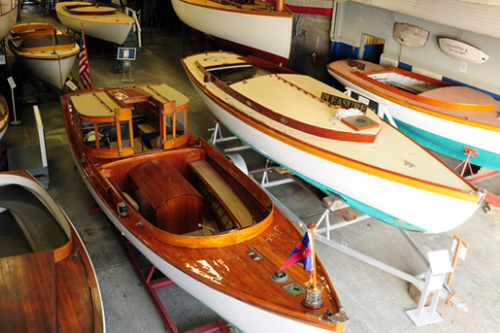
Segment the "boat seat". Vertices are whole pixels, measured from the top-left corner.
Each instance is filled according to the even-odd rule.
[[[40,48],[42,47],[49,48],[47,49],[54,47],[59,48],[62,46],[75,45],[75,41],[72,36],[68,36],[62,35],[64,36],[57,36],[56,40],[56,44],[54,44],[54,39],[52,36],[36,38],[22,40],[19,44],[19,48],[22,49]]]
[[[253,224],[253,218],[246,206],[233,190],[227,182],[223,179],[221,175],[214,170],[206,160],[200,160],[188,163],[189,168],[193,171],[208,188],[213,195],[219,200],[238,227],[246,227]]]

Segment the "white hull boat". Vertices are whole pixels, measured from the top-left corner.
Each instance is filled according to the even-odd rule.
[[[379,109],[385,108],[400,129],[421,144],[431,149],[459,160],[464,160],[469,152],[463,148],[472,149],[473,153],[470,157],[470,163],[500,171],[500,120],[498,116],[500,112],[500,102],[487,94],[471,88],[462,86],[457,86],[398,68],[387,68],[380,65],[361,60],[341,60],[328,64],[328,71],[336,80],[356,94],[379,103]]]
[[[258,0],[243,2],[239,4],[235,1],[191,0],[172,0],[173,7],[177,15],[185,24],[214,38],[218,38],[225,50],[228,43],[237,44],[230,46],[232,50],[236,50],[240,53],[251,54],[276,63],[286,65],[290,54],[293,19],[293,14],[286,6],[281,10],[273,8],[271,3]]]
[[[102,300],[95,271],[85,246],[75,228],[62,209],[41,184],[27,170],[0,172],[0,175],[0,255],[0,320],[3,333],[34,332],[47,332],[62,333],[66,332],[97,333],[105,333],[105,321]]]
[[[326,192],[339,196],[348,204],[383,221],[405,229],[431,233],[444,232],[455,228],[467,220],[479,207],[485,194],[478,191],[430,153],[391,125],[380,120],[372,110],[368,109],[351,119],[364,125],[356,129],[346,125],[346,120],[333,119],[338,105],[358,108],[360,104],[333,88],[311,78],[259,60],[253,57],[243,57],[225,52],[192,55],[183,59],[184,67],[195,88],[210,110],[227,128],[244,142],[262,154]],[[327,96],[328,103],[320,98]]]
[[[57,89],[62,90],[77,58],[80,48],[73,38],[62,32],[57,30],[51,24],[36,23],[18,24],[12,28],[9,44],[11,50],[22,65],[29,69],[32,74]]]
[[[88,2],[69,1],[65,2],[56,2],[56,9],[57,15],[62,24],[76,32],[80,32],[83,26],[85,36],[89,36],[116,44],[117,45],[122,45],[126,39],[135,22],[133,18],[117,10],[116,8],[98,5]]]

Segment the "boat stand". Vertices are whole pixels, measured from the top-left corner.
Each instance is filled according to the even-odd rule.
[[[158,296],[156,291],[163,288],[175,285],[175,283],[163,274],[153,265],[149,263],[143,267],[140,265],[137,256],[138,252],[132,244],[112,225],[112,228],[118,238],[119,242],[133,267],[142,284],[146,290],[153,303],[164,323],[169,333],[180,333],[169,314],[166,310]],[[231,333],[235,332],[231,325],[221,319],[216,319],[215,322],[187,331],[182,332],[184,333]]]
[[[230,141],[239,140],[239,138],[235,136],[224,137],[221,128],[220,123],[218,120],[214,120],[214,127],[207,130],[213,132],[209,141],[216,147],[217,143]],[[248,146],[242,143],[243,144],[235,147],[234,147],[223,149],[223,153],[227,153],[244,150],[249,148]]]
[[[418,326],[438,322],[443,319],[436,312],[437,303],[440,297],[466,311],[464,303],[457,295],[450,290],[449,286],[458,256],[464,259],[464,242],[455,235],[455,241],[459,240],[458,245],[452,249],[454,259],[452,267],[447,250],[441,250],[424,253],[405,230],[397,228],[427,266],[427,271],[415,276],[353,249],[349,248],[345,245],[332,240],[329,232],[367,219],[372,217],[365,214],[352,218],[346,213],[339,214],[344,216],[345,222],[330,223],[330,214],[350,207],[337,198],[326,194],[322,199],[325,210],[316,223],[317,227],[315,234],[315,239],[328,246],[343,253],[404,280],[410,283],[420,291],[420,298],[416,309],[407,311],[408,316]],[[304,223],[286,205],[266,189],[272,186],[276,186],[292,182],[292,178],[270,181],[267,174],[277,167],[269,167],[269,160],[266,160],[266,166],[261,170],[249,172],[253,174],[263,171],[261,185],[273,202],[288,219],[295,223],[303,232]],[[219,122],[216,122],[212,143],[221,142],[217,138],[222,136]],[[320,198],[317,193],[325,193],[319,190],[310,191],[316,198]],[[449,277],[447,283],[443,282],[447,273]],[[432,296],[431,305],[427,304]],[[324,220],[326,225],[321,226]]]
[[[496,176],[500,175],[500,171],[495,170],[491,170],[486,172],[482,174],[474,174],[472,168],[471,157],[477,156],[478,154],[476,150],[472,148],[467,147],[463,147],[466,157],[461,163],[457,165],[454,169],[455,170],[462,167],[460,175],[463,176],[466,169],[468,169],[470,173],[470,176],[464,178],[473,183],[475,183]],[[476,187],[485,191],[486,194],[484,199],[488,204],[484,209],[486,213],[493,210],[500,210],[500,196],[483,189],[476,184]]]
[[[426,272],[415,276],[360,252],[330,239],[330,232],[337,229],[371,218],[367,215],[363,215],[353,220],[337,223],[330,225],[329,214],[348,205],[341,203],[336,203],[341,200],[331,198],[323,202],[326,208],[317,223],[317,228],[314,239],[334,249],[404,280],[412,284],[420,293],[417,308],[405,311],[409,318],[418,326],[439,322],[443,320],[436,310],[439,299],[444,298],[448,304],[452,303],[462,310],[467,311],[464,301],[451,291],[449,286],[458,257],[464,259],[465,249],[469,246],[455,235],[456,246],[453,246],[453,264],[451,264],[447,250],[432,251],[424,254],[406,231],[402,229],[398,229],[404,237],[428,267]],[[279,200],[268,192],[274,203],[289,219],[295,222],[299,228],[303,229],[304,223]],[[326,226],[320,228],[322,221],[326,221]],[[444,282],[447,275],[448,277],[447,283]]]

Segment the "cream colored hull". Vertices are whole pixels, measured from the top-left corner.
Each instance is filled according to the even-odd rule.
[[[125,41],[134,23],[133,19],[120,12],[114,15],[102,15],[102,17],[89,15],[72,15],[68,13],[59,5],[64,3],[60,3],[56,5],[57,15],[62,24],[67,27],[76,32],[80,32],[82,30],[81,26],[83,25],[85,35],[104,40],[121,46]]]
[[[11,9],[9,4],[8,6],[3,4],[4,0],[1,0],[0,3],[1,9],[0,14],[3,13],[0,17],[0,41],[4,39],[9,33],[12,27],[16,24],[17,16],[17,0],[14,0],[13,3],[15,3],[15,7]]]
[[[341,196],[350,205],[381,220],[402,228],[431,233],[440,233],[456,228],[467,220],[479,207],[483,198],[481,193],[466,195],[472,188],[456,174],[419,145],[385,122],[376,142],[372,144],[354,143],[346,143],[311,136],[266,118],[258,112],[230,96],[215,85],[204,81],[203,74],[193,65],[196,60],[204,65],[204,59],[195,55],[183,60],[193,85],[210,110],[229,130],[254,149],[311,183],[327,192],[332,192]],[[264,88],[275,95],[272,99],[266,100],[263,91],[260,98],[256,95],[245,97],[268,108],[281,103],[296,104],[293,95],[297,94],[297,99],[306,96],[300,90],[275,86],[264,87],[255,79],[249,78],[242,86],[249,87],[253,84],[258,89]],[[293,81],[304,90],[313,94],[324,91],[334,93],[332,88],[299,76],[281,75],[289,81]],[[226,57],[227,64],[231,63],[230,55],[223,53],[204,54],[203,58],[218,57]],[[313,113],[314,103],[311,99],[309,113]],[[287,94],[280,90],[284,88],[290,90]],[[450,193],[445,189],[453,189]]]
[[[78,53],[65,58],[55,58],[49,59],[25,57],[24,54],[13,51],[22,65],[29,69],[31,73],[43,81],[59,89],[63,89],[65,83],[75,63]]]
[[[192,28],[218,38],[254,49],[266,52],[284,61],[288,60],[290,53],[293,21],[293,17],[289,16],[275,16],[268,14],[248,13],[215,8],[214,7],[204,6],[202,1],[194,1],[172,0],[173,7],[178,17],[186,24]]]

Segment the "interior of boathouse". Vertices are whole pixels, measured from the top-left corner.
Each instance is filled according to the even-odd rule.
[[[477,0],[412,0],[401,2],[350,0],[284,0],[285,11],[290,11],[289,51],[278,63],[284,75],[297,74],[340,91],[344,97],[363,105],[360,114],[371,108],[381,126],[391,126],[450,172],[445,177],[427,169],[430,179],[451,178],[474,191],[455,193],[446,185],[436,186],[438,194],[463,199],[464,205],[476,200],[474,210],[462,223],[443,232],[421,232],[392,215],[384,221],[385,214],[352,196],[324,189],[317,181],[293,171],[295,165],[283,166],[273,160],[271,140],[266,151],[251,149],[254,145],[215,116],[210,106],[236,107],[238,101],[254,113],[262,113],[283,126],[310,129],[296,119],[286,118],[259,100],[234,95],[205,97],[198,92],[212,85],[227,93],[232,85],[248,86],[255,76],[271,76],[272,51],[255,49],[230,40],[235,35],[244,34],[246,18],[235,19],[243,25],[227,28],[223,21],[207,17],[188,18],[198,12],[176,6],[196,3],[197,8],[212,2],[240,10],[263,1],[267,17],[279,7],[282,0],[166,0],[98,0],[101,7],[109,6],[131,18],[125,41],[121,44],[100,38],[99,30],[112,34],[112,28],[76,30],[65,25],[56,9],[57,0],[1,0],[0,18],[15,9],[15,18],[0,22],[10,25],[0,45],[0,94],[5,100],[5,111],[0,110],[0,173],[27,169],[59,204],[74,225],[89,254],[98,280],[107,332],[242,332],[232,322],[165,277],[117,228],[96,201],[76,166],[61,110],[61,97],[88,91],[88,81],[92,89],[128,87],[163,82],[189,99],[187,132],[210,143],[264,189],[273,201],[272,209],[280,210],[303,235],[315,223],[314,249],[341,302],[339,306],[348,318],[338,330],[347,333],[500,332],[500,289],[498,285],[500,246],[500,152],[494,139],[500,136],[500,1]],[[78,51],[66,74],[57,88],[46,77],[61,69],[61,58],[55,68],[43,63],[37,72],[13,41],[19,34],[11,32],[12,26],[30,23],[54,26],[44,53],[56,52],[56,29],[70,36]],[[224,79],[207,70],[202,85],[194,84],[182,60],[194,54],[219,51],[243,54],[242,67],[261,63],[252,57],[265,59],[257,74],[245,70],[242,74],[227,68],[223,60],[210,71],[226,70]],[[391,142],[386,155],[401,155],[400,162],[409,173],[402,176],[377,166],[373,174],[412,184],[416,166],[398,146],[401,142]],[[458,217],[449,207],[421,206],[417,195],[403,199],[407,205],[427,216],[444,216],[443,225]],[[472,133],[474,149],[453,141],[454,156],[437,146],[453,143],[445,134],[449,122],[474,129],[457,129],[459,139]],[[274,130],[265,119],[255,128],[302,149],[312,149],[310,143],[295,143],[291,130]],[[338,61],[347,61],[348,71],[357,79],[371,76],[366,85],[348,86],[330,66]],[[131,192],[156,186],[154,176],[145,181],[131,172],[115,182],[127,183]],[[382,202],[381,207],[392,206],[387,198],[407,195],[381,183],[381,190],[363,194]],[[437,88],[462,88],[437,104],[432,94],[418,86],[428,79]],[[16,223],[14,217],[2,218],[3,208],[0,212],[0,256],[11,251],[6,224]],[[374,120],[366,117],[351,126],[344,120],[337,121],[355,135],[368,130],[378,134]],[[143,135],[132,144],[149,145],[152,137],[158,145],[162,138],[145,122],[139,129]],[[297,81],[282,79],[295,90],[331,107],[335,103],[319,96],[322,92],[304,90]],[[412,86],[402,77],[376,81],[368,72],[374,65],[380,73],[410,73]],[[201,31],[191,25],[194,18],[231,31],[218,37],[214,31]],[[96,147],[105,137],[87,117],[89,131],[82,130]],[[421,111],[422,117],[397,118],[401,108],[392,113],[391,105],[402,105],[413,111]],[[122,104],[119,110],[131,109],[133,121],[141,109],[135,101]],[[196,235],[199,222],[187,221],[181,227]],[[303,161],[299,155],[289,158],[316,170],[315,160]],[[8,300],[0,297],[0,318],[6,318]],[[431,181],[423,181],[422,187],[410,193],[420,193],[435,187]],[[419,127],[410,121],[425,121],[435,115],[439,120]],[[100,123],[121,128],[117,119],[105,119]],[[458,121],[446,110],[457,104]],[[318,178],[346,177],[325,171]],[[248,289],[260,288],[244,276],[237,277],[248,282]],[[283,107],[293,109],[293,97],[281,96],[289,102]],[[326,157],[328,149],[321,145],[316,155]],[[367,158],[377,159],[380,152],[370,150]],[[257,36],[257,40],[271,39],[271,32]],[[464,114],[474,108],[478,120]],[[170,180],[172,188],[187,180]],[[332,153],[328,158],[335,161],[342,152]],[[310,332],[327,332],[321,327],[312,327]],[[487,155],[485,166],[474,163]],[[347,157],[343,166],[357,164]],[[336,121],[329,114],[327,127]],[[254,212],[248,219],[263,219]],[[184,218],[197,215],[184,210]],[[274,90],[264,94],[272,101]],[[249,256],[259,255],[249,246]],[[362,160],[360,170],[370,166]],[[346,182],[360,183],[354,176]],[[301,108],[302,115],[314,111]],[[256,205],[246,197],[243,203]],[[233,113],[231,118],[247,119]],[[37,44],[34,53],[45,47]],[[199,61],[193,67],[203,70]],[[146,102],[157,107],[157,100]],[[256,316],[249,321],[264,321]],[[380,87],[380,96],[372,87]],[[8,123],[4,132],[1,121]],[[163,173],[155,169],[146,173]],[[112,105],[107,99],[100,104]],[[353,147],[365,144],[359,140]]]

